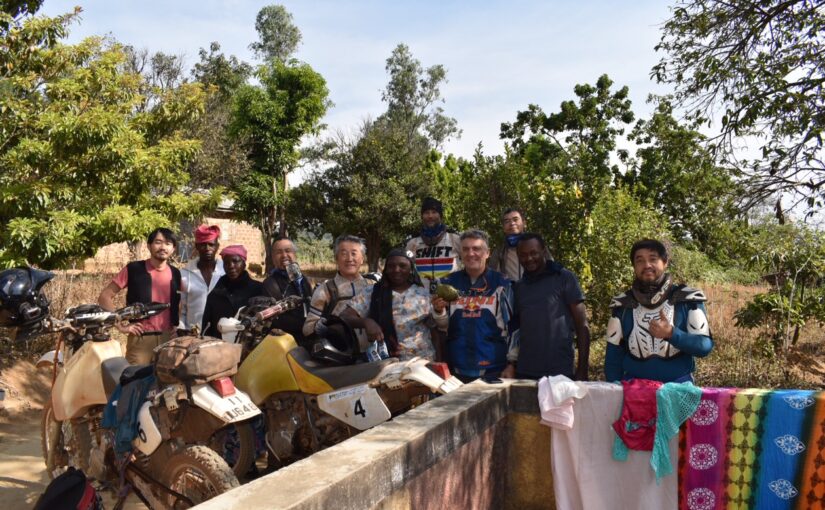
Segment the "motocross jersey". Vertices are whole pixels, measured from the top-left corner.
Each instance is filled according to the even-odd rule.
[[[434,243],[430,244],[421,236],[408,239],[405,245],[405,250],[411,253],[416,263],[416,268],[426,289],[430,289],[431,295],[434,291],[434,284],[441,278],[445,277],[449,274],[462,268],[460,257],[461,246],[459,234],[448,228]]]
[[[496,375],[504,369],[510,341],[509,321],[512,314],[512,295],[511,282],[502,274],[488,269],[475,282],[471,282],[468,274],[463,270],[452,273],[441,281],[454,287],[459,291],[460,297],[449,305],[444,314],[435,316],[439,329],[447,331],[447,352],[450,369],[461,375],[472,377],[477,377],[489,374]]]

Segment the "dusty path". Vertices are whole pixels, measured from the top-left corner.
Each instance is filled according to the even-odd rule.
[[[5,510],[30,509],[48,484],[48,480],[42,455],[40,439],[41,411],[51,380],[47,372],[36,370],[32,364],[25,362],[19,362],[12,367],[4,369],[0,374],[0,387],[6,388],[7,394],[3,409],[0,409],[0,508]],[[145,510],[145,506],[131,495],[125,507],[130,510]],[[107,496],[103,502],[108,509],[114,507],[114,500]]]

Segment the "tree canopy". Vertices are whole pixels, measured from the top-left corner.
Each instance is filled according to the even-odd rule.
[[[655,48],[665,54],[651,72],[655,80],[676,86],[676,102],[695,118],[706,122],[716,118],[721,123],[721,135],[715,140],[719,156],[743,169],[750,192],[741,196],[744,206],[751,207],[778,193],[804,199],[809,207],[821,207],[825,185],[825,162],[822,155],[823,144],[822,133],[825,122],[825,39],[821,36],[825,25],[825,2],[813,0],[680,0],[672,9],[672,16],[664,25],[661,40]],[[740,152],[736,146],[755,144],[759,147],[757,154]]]
[[[337,235],[349,233],[363,236],[366,240],[369,267],[373,270],[377,269],[379,257],[390,247],[398,244],[421,223],[417,212],[420,200],[433,187],[428,175],[424,170],[433,152],[447,139],[458,134],[455,120],[446,116],[439,104],[443,100],[439,89],[446,82],[446,71],[440,64],[424,69],[406,45],[399,44],[385,62],[389,81],[382,95],[388,109],[375,120],[365,120],[355,137],[340,136],[330,140],[318,152],[323,166],[294,192],[292,201],[305,225]]]
[[[217,203],[218,193],[202,194],[188,192],[186,167],[200,148],[199,141],[185,138],[178,128],[202,114],[205,95],[200,84],[183,84],[167,91],[157,91],[156,102],[147,103],[144,77],[127,69],[127,52],[118,44],[96,38],[87,39],[76,45],[60,44],[77,12],[57,17],[0,14],[4,51],[0,53],[0,169],[0,265],[35,264],[48,268],[65,266],[78,259],[93,255],[97,248],[114,242],[141,238],[153,228],[197,215]]]

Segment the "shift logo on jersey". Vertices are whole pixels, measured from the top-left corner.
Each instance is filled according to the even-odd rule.
[[[452,253],[452,246],[429,246],[416,250],[416,259],[425,258],[439,258],[448,257],[452,258],[451,251]]]
[[[483,310],[486,309],[495,315],[496,307],[496,298],[495,294],[490,296],[464,296],[459,298],[454,304],[456,308],[461,310],[462,318],[480,318]]]

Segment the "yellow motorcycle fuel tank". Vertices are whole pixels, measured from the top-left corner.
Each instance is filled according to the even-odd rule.
[[[310,394],[318,394],[333,390],[328,384],[305,370],[289,356],[289,352],[297,347],[294,338],[288,334],[281,335],[268,335],[259,344],[246,358],[241,364],[235,379],[235,383],[238,388],[248,394],[254,403],[259,405],[269,396],[276,393],[287,391],[300,391]]]

